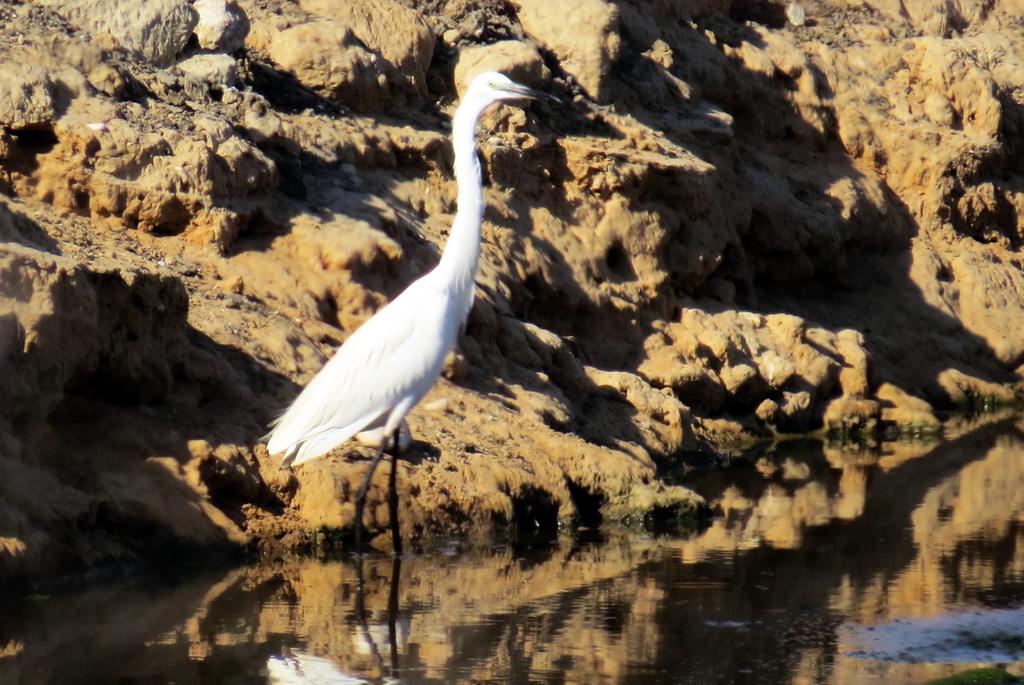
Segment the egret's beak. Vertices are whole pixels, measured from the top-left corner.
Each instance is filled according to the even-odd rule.
[[[503,90],[517,97],[544,101],[554,104],[561,104],[561,100],[555,96],[548,93],[517,84],[508,84],[503,86]]]

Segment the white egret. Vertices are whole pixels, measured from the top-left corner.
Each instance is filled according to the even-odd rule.
[[[363,506],[371,478],[383,456],[389,436],[393,444],[389,491],[389,506],[395,554],[402,552],[397,521],[396,469],[404,417],[419,402],[440,375],[446,354],[451,350],[471,308],[480,247],[480,230],[484,208],[480,169],[475,146],[475,127],[482,112],[493,103],[521,98],[558,101],[556,97],[519,85],[500,73],[486,72],[474,77],[454,115],[452,130],[455,175],[458,187],[457,212],[438,266],[414,282],[361,326],[344,343],[273,426],[266,443],[270,454],[284,452],[283,465],[296,465],[321,456],[354,436],[379,437],[380,445],[356,496],[355,527],[357,551],[361,542]]]

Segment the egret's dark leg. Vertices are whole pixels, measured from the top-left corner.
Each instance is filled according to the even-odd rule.
[[[355,543],[354,548],[357,554],[362,552],[363,512],[366,497],[373,474],[383,457],[386,437],[381,443],[357,493],[355,505],[355,517],[354,521],[355,529]]]
[[[400,448],[399,444],[400,436],[400,428],[394,431],[391,468],[389,479],[389,490],[388,497],[390,525],[392,534],[394,554],[399,557],[402,553],[402,548],[398,515],[397,470],[397,466]]]

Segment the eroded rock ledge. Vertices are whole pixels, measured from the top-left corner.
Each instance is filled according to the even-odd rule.
[[[1024,277],[1021,250],[1024,47],[1016,13],[997,4],[875,3],[805,2],[802,26],[787,25],[783,6],[725,0],[644,3],[577,0],[553,16],[542,2],[324,2],[166,0],[129,13],[115,0],[64,5],[43,0],[0,5],[0,471],[0,578],[21,580],[188,547],[285,549],[306,543],[316,531],[349,526],[352,493],[365,464],[355,447],[286,473],[257,444],[265,428],[352,329],[436,261],[455,209],[446,124],[463,79],[477,68],[499,68],[564,97],[564,108],[502,109],[487,115],[480,142],[489,199],[478,298],[458,354],[411,421],[415,441],[401,476],[405,535],[486,533],[519,525],[683,515],[699,505],[699,496],[656,478],[699,452],[734,453],[761,436],[818,430],[865,435],[886,427],[935,432],[937,408],[1016,400],[1024,365]],[[372,491],[373,528],[387,524],[381,491]]]

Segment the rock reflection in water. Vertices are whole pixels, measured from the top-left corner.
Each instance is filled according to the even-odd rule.
[[[351,562],[322,562],[310,559],[264,564],[174,583],[140,579],[72,595],[6,601],[0,608],[0,682],[386,682],[394,677],[404,683],[510,682],[642,682],[701,683],[920,682],[973,665],[874,659],[851,638],[876,625],[932,625],[930,617],[984,608],[1014,607],[1024,602],[1024,444],[1018,424],[1007,420],[967,430],[949,442],[852,451],[806,442],[782,446],[756,460],[704,475],[696,486],[720,504],[722,514],[704,533],[686,539],[607,533],[605,539],[589,543],[565,538],[549,549],[520,552],[510,548]]]

